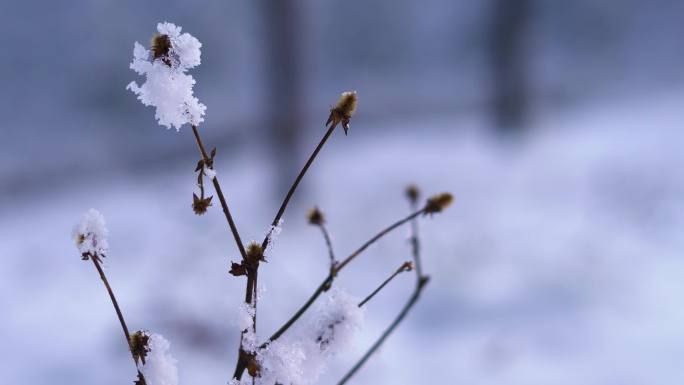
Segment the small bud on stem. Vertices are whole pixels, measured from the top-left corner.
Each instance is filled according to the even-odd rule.
[[[424,210],[425,214],[431,214],[438,213],[450,206],[453,201],[453,196],[449,193],[444,192],[433,196],[428,199],[425,206]]]
[[[337,125],[341,122],[346,136],[350,125],[350,121],[355,111],[357,104],[358,98],[355,90],[342,93],[336,105],[331,110],[326,126],[330,124]]]

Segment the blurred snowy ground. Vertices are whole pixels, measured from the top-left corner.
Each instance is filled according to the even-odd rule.
[[[457,197],[448,212],[421,221],[425,268],[433,278],[420,302],[396,333],[352,382],[360,384],[667,384],[681,381],[684,361],[684,258],[684,190],[683,113],[676,95],[554,114],[540,120],[526,138],[513,143],[485,135],[480,123],[443,119],[385,122],[386,130],[364,131],[365,121],[356,118],[348,138],[337,132],[308,176],[307,192],[286,213],[284,227],[259,278],[264,290],[259,306],[259,331],[267,336],[299,306],[325,275],[327,256],[319,232],[305,224],[304,210],[317,203],[326,213],[338,256],[346,255],[375,232],[408,211],[401,191],[407,182],[417,182],[426,194],[449,190]],[[194,161],[184,165],[172,164],[162,173],[109,175],[28,199],[7,201],[0,206],[0,339],[0,384],[122,384],[134,380],[130,360],[110,303],[91,263],[81,261],[69,235],[73,225],[90,206],[101,210],[109,223],[111,251],[104,265],[132,329],[143,328],[163,334],[171,341],[183,384],[225,384],[232,373],[238,341],[235,318],[245,282],[227,274],[230,259],[237,260],[237,253],[218,206],[200,218],[190,211]],[[219,149],[217,169],[243,237],[261,239],[276,208],[272,203],[268,167],[261,154],[248,150],[229,156]],[[357,296],[365,295],[409,256],[407,229],[402,229],[368,251],[335,282]],[[413,276],[397,279],[369,305],[365,329],[356,350],[337,359],[320,383],[339,378],[391,320],[412,290]],[[192,141],[186,129],[176,135],[178,141]]]

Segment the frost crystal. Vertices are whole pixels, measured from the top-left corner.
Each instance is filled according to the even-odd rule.
[[[307,357],[306,353],[301,343],[295,342],[285,342],[278,340],[268,345],[265,349],[260,350],[257,355],[257,359],[261,367],[258,384],[272,384],[276,383],[287,384],[304,384],[309,383],[310,378],[305,375],[305,361]]]
[[[205,166],[203,170],[204,174],[205,175],[212,180],[216,177],[216,171],[213,169]]]
[[[265,348],[257,351],[256,358],[260,365],[260,376],[257,380],[257,384],[271,385],[274,383],[303,385],[314,384],[327,367],[328,359],[342,350],[350,346],[354,336],[363,321],[363,311],[357,306],[358,300],[339,290],[335,289],[322,304],[318,306],[313,320],[305,327],[294,335],[286,336],[271,343]]]
[[[77,246],[82,255],[103,256],[108,252],[108,243],[107,239],[108,233],[104,218],[100,212],[94,209],[91,209],[82,216],[80,223],[74,227],[73,236]]]
[[[356,332],[360,329],[364,319],[363,310],[357,306],[358,300],[340,289],[334,289],[324,302],[317,307],[317,315],[310,326],[309,330],[314,333],[312,337],[322,353],[326,355],[333,355],[351,346]]]
[[[274,244],[274,242],[278,236],[282,231],[283,218],[282,220],[281,218],[276,226],[270,226],[269,230],[267,233],[267,237],[268,241],[267,248],[264,253],[266,253],[270,252],[273,248]]]
[[[206,108],[193,94],[194,78],[185,71],[200,64],[201,44],[196,38],[187,33],[181,34],[181,28],[171,23],[166,22],[157,24],[157,29],[160,36],[167,36],[170,43],[170,47],[163,57],[154,58],[150,51],[137,42],[134,46],[134,58],[130,66],[132,70],[146,77],[146,81],[140,87],[134,80],[126,88],[135,93],[144,105],[156,107],[155,117],[160,124],[169,128],[173,125],[178,131],[183,124],[198,125],[203,119]]]
[[[176,365],[177,361],[169,354],[170,343],[162,336],[158,334],[151,334],[148,345],[149,351],[146,358],[146,362],[141,368],[148,385],[178,385],[178,374]]]

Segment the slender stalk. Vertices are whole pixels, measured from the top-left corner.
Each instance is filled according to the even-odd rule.
[[[329,256],[330,262],[330,271],[333,272],[336,264],[331,238],[324,224],[321,224],[316,227],[319,227],[321,231],[325,241]]]
[[[411,244],[413,261],[415,266],[416,276],[417,280],[419,281],[423,275],[422,265],[420,255],[419,227],[417,220],[411,220],[411,235],[410,240]],[[417,200],[411,200],[411,210],[416,212],[417,208]]]
[[[385,330],[381,336],[365,354],[339,382],[337,385],[342,385],[346,383],[365,363],[377,350],[391,334],[402,321],[419,298],[422,291],[429,279],[425,276],[417,285],[412,295],[399,314],[386,330]]]
[[[360,247],[354,252],[346,258],[339,264],[337,266],[335,270],[338,272],[341,270],[350,262],[367,248],[391,231],[413,219],[424,212],[425,209],[421,209],[414,212],[408,216],[398,221],[384,229],[377,234]]]
[[[338,383],[337,385],[342,385],[346,383],[366,362],[377,350],[403,320],[408,313],[418,300],[424,288],[429,281],[429,277],[422,274],[420,266],[420,250],[419,245],[417,220],[414,214],[411,219],[412,256],[416,266],[416,275],[417,279],[415,288],[411,296],[400,312],[388,328],[384,331],[380,337],[362,357]],[[412,210],[415,210],[417,206],[416,199],[410,200]],[[424,207],[421,211],[425,211]]]
[[[91,254],[90,258],[95,266],[105,286],[113,305],[124,334],[128,348],[135,365],[137,371],[141,380],[146,384],[144,376],[138,368],[138,362],[133,352],[130,337],[130,333],[117,300],[105,274],[99,262],[99,256]]]
[[[218,196],[226,218],[233,236],[238,247],[240,253],[243,258],[245,257],[246,253],[234,220],[231,214],[217,176],[215,176],[212,180],[216,193]],[[205,163],[209,162],[210,159],[199,134],[197,126],[193,125],[192,126],[193,133],[200,151]]]
[[[328,129],[310,156],[293,183],[280,206],[278,211],[271,224],[271,228],[264,239],[261,246],[264,251],[266,250],[270,241],[273,230],[279,223],[290,201],[302,179],[321,150],[337,126],[337,122],[333,122]],[[255,314],[252,327],[256,331],[256,296],[255,296],[258,278],[258,264],[252,273],[248,271],[246,288],[245,293],[245,302],[251,305],[254,300],[254,308]],[[242,331],[240,346],[240,352],[234,373],[233,378],[240,380],[246,368],[246,362],[242,342],[242,337],[246,331]],[[312,296],[311,304],[320,294]],[[292,323],[305,311],[300,309],[301,313],[298,314]],[[290,327],[288,325],[280,334],[275,333],[279,335]],[[266,346],[270,340],[263,345]],[[327,278],[324,283],[328,281]]]
[[[287,321],[265,342],[259,348],[265,347],[270,343],[276,340],[296,322],[325,290],[328,288],[333,279],[334,275],[339,273],[344,267],[369,246],[393,230],[422,213],[425,209],[422,209],[398,221],[381,231],[355,251],[341,263],[335,266],[335,269],[327,276],[310,297],[294,315]]]
[[[403,272],[410,271],[411,269],[411,262],[405,262],[394,272],[378,287],[369,295],[362,301],[358,305],[358,307],[361,307],[371,299],[399,274]]]
[[[337,122],[333,122],[328,129],[312,153],[296,178],[285,197],[277,213],[272,222],[272,227],[262,243],[262,247],[265,251],[269,241],[273,227],[277,226],[298,186],[301,181],[318,154],[333,132],[337,125]]]

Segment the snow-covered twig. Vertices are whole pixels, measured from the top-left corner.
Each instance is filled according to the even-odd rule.
[[[337,126],[341,123],[346,135],[349,128],[349,122],[356,108],[357,102],[357,96],[355,91],[350,92],[343,92],[335,107],[331,108],[330,114],[325,126],[329,126],[326,132],[295,179],[292,185],[286,194],[271,224],[271,230],[277,227],[289,203],[301,181],[323,147],[330,137]],[[254,296],[258,282],[258,263],[253,270],[247,272],[247,280],[245,296],[245,301],[251,304],[254,300]],[[247,364],[246,358],[241,345],[238,361],[234,373],[234,378],[240,380]],[[266,250],[271,239],[270,231],[264,239],[261,246],[263,250]],[[253,325],[253,329],[256,329],[256,325]]]
[[[75,239],[83,260],[91,259],[107,291],[121,326],[130,352],[138,373],[138,377],[141,385],[146,385],[145,377],[138,368],[138,360],[133,352],[131,344],[131,336],[118,302],[104,271],[100,263],[101,258],[105,257],[105,253],[107,250],[107,238],[108,233],[103,216],[97,210],[91,209],[84,216],[75,230]]]

